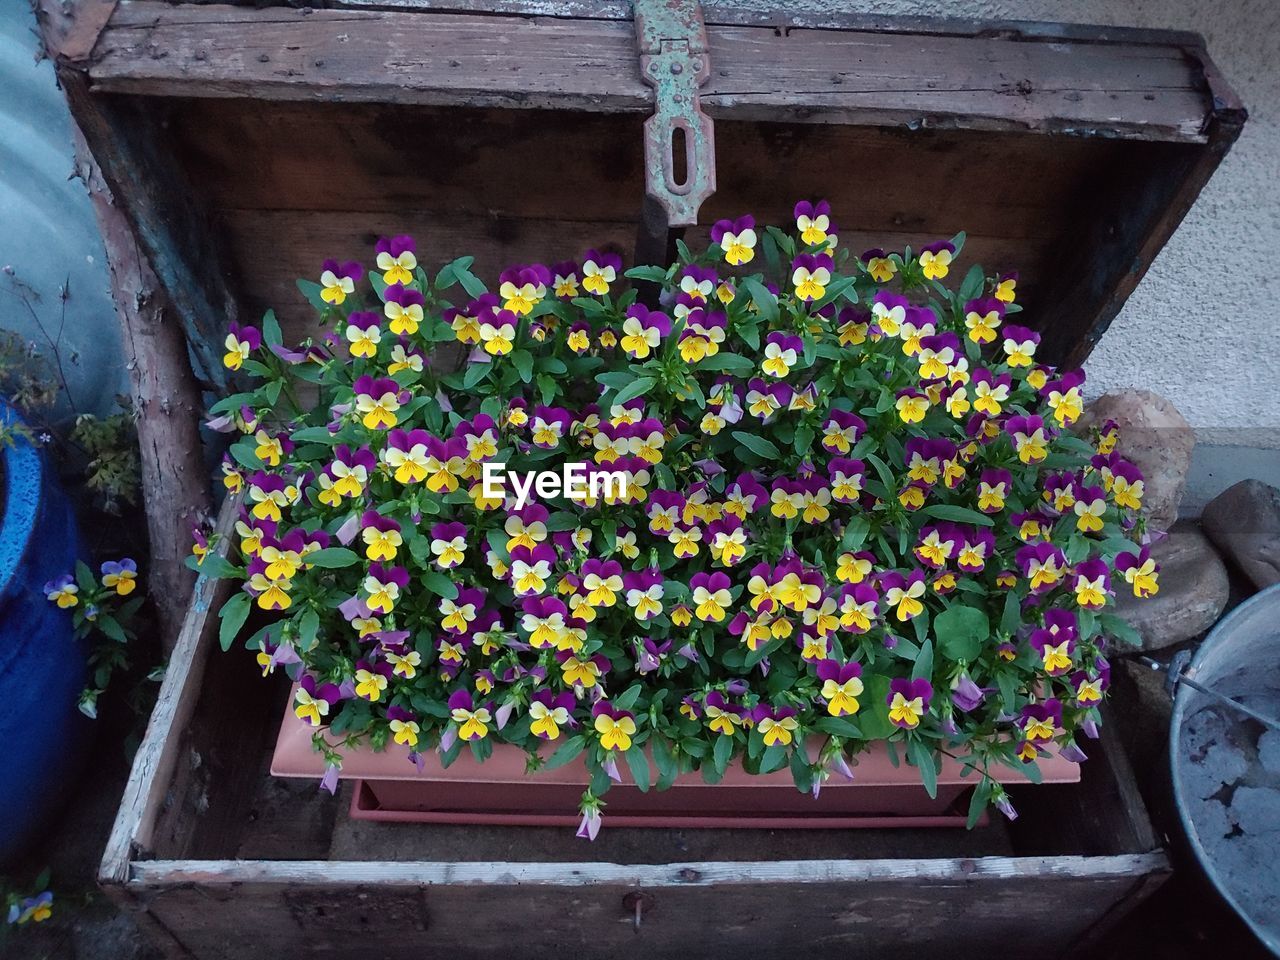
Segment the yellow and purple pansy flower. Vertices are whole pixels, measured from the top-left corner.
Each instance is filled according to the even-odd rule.
[[[746,264],[754,258],[757,241],[754,218],[748,214],[733,220],[724,219],[716,222],[712,227],[710,233],[712,242],[719,246],[727,263],[735,267]]]
[[[891,680],[886,700],[890,722],[903,729],[915,729],[929,710],[933,692],[932,684],[925,678],[908,679],[904,678],[895,678]]]
[[[415,243],[411,236],[403,235],[388,238],[380,236],[375,246],[377,268],[382,272],[382,280],[388,287],[395,284],[407,285],[413,282],[418,264]]]

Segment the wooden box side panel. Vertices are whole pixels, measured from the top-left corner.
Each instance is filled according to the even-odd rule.
[[[580,258],[587,248],[610,250],[632,263],[643,187],[640,117],[634,115],[416,107],[185,100],[175,104],[168,126],[172,153],[222,222],[232,263],[241,278],[250,317],[274,308],[291,338],[318,334],[314,313],[294,284],[300,276],[314,279],[327,256],[371,262],[377,236],[412,234],[428,271],[462,254],[476,256],[473,270],[491,284],[509,264]],[[790,224],[795,201],[822,196],[832,203],[842,246],[855,254],[874,246],[899,249],[968,232],[964,263],[981,263],[991,272],[1018,270],[1026,321],[1034,325],[1045,304],[1044,291],[1061,271],[1065,238],[1073,231],[1082,199],[1098,193],[1112,173],[1167,145],[958,131],[913,131],[814,124],[723,121],[717,127],[719,191],[703,206],[704,224],[750,212],[762,223]],[[709,241],[706,225],[684,232],[694,250]],[[1075,312],[1063,321],[1078,324],[1088,312]]]
[[[855,952],[857,956],[902,955],[969,960],[1008,951],[1011,944],[1042,957],[1066,956],[1072,945],[1127,900],[1142,893],[1164,859],[1122,858],[1044,860],[890,861],[754,864],[695,864],[667,867],[584,865],[571,871],[552,865],[476,864],[359,865],[304,864],[260,866],[155,864],[145,866],[129,888],[188,952],[200,960],[250,960],[309,954],[340,956],[492,958],[508,951],[517,937],[523,957],[605,956],[623,958],[783,956],[801,946]],[[635,899],[643,908],[639,931],[634,927]]]
[[[186,795],[196,768],[186,754],[188,726],[196,709],[208,655],[218,626],[217,612],[230,590],[231,582],[200,576],[196,581],[186,619],[172,653],[146,732],[138,749],[99,869],[99,882],[117,885],[127,880],[130,862],[139,851],[151,849],[157,834],[188,835],[194,828]],[[229,497],[222,507],[215,529],[217,555],[225,556],[241,501]]]

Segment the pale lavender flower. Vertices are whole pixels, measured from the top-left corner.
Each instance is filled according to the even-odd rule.
[[[336,794],[339,781],[339,774],[340,768],[338,764],[331,763],[326,766],[325,771],[320,781],[319,787],[332,795]]]
[[[602,827],[602,815],[597,807],[590,807],[582,811],[582,820],[576,833],[577,837],[594,841]]]

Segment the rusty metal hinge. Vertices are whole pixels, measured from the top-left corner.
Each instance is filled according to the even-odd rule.
[[[714,131],[712,121],[701,109],[698,91],[711,75],[707,37],[701,8],[697,0],[633,0],[635,25],[642,78],[654,91],[655,113],[645,123],[646,192],[665,209],[669,226],[695,225],[700,204],[715,191]]]

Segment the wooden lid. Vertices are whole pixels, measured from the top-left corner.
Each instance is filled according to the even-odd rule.
[[[126,133],[107,124],[89,141],[146,140],[190,190],[182,203],[146,196],[145,182],[99,157],[113,188],[132,208],[155,259],[224,258],[217,270],[192,268],[193,282],[206,285],[228,275],[249,317],[273,306],[295,337],[310,331],[311,311],[293,285],[296,276],[315,277],[325,256],[371,261],[377,235],[413,233],[428,269],[466,253],[490,283],[507,264],[572,259],[591,247],[619,250],[630,264],[644,195],[641,123],[652,110],[652,90],[642,83],[628,3],[563,4],[564,17],[531,16],[544,5],[513,1],[343,0],[336,9],[249,8],[133,0],[114,9],[88,55],[61,67],[80,71],[92,102],[107,113],[140,101]],[[705,10],[712,70],[701,101],[715,122],[718,188],[685,239],[696,248],[714,220],[752,212],[760,222],[786,224],[797,199],[829,199],[842,245],[854,250],[919,244],[968,231],[964,260],[1020,273],[1021,322],[1043,330],[1045,357],[1078,364],[1105,330],[1239,132],[1246,115],[1193,34],[1027,24],[748,13],[710,4]],[[167,245],[179,224],[208,216],[219,226],[210,244]],[[192,319],[197,354],[207,350],[208,329]]]

